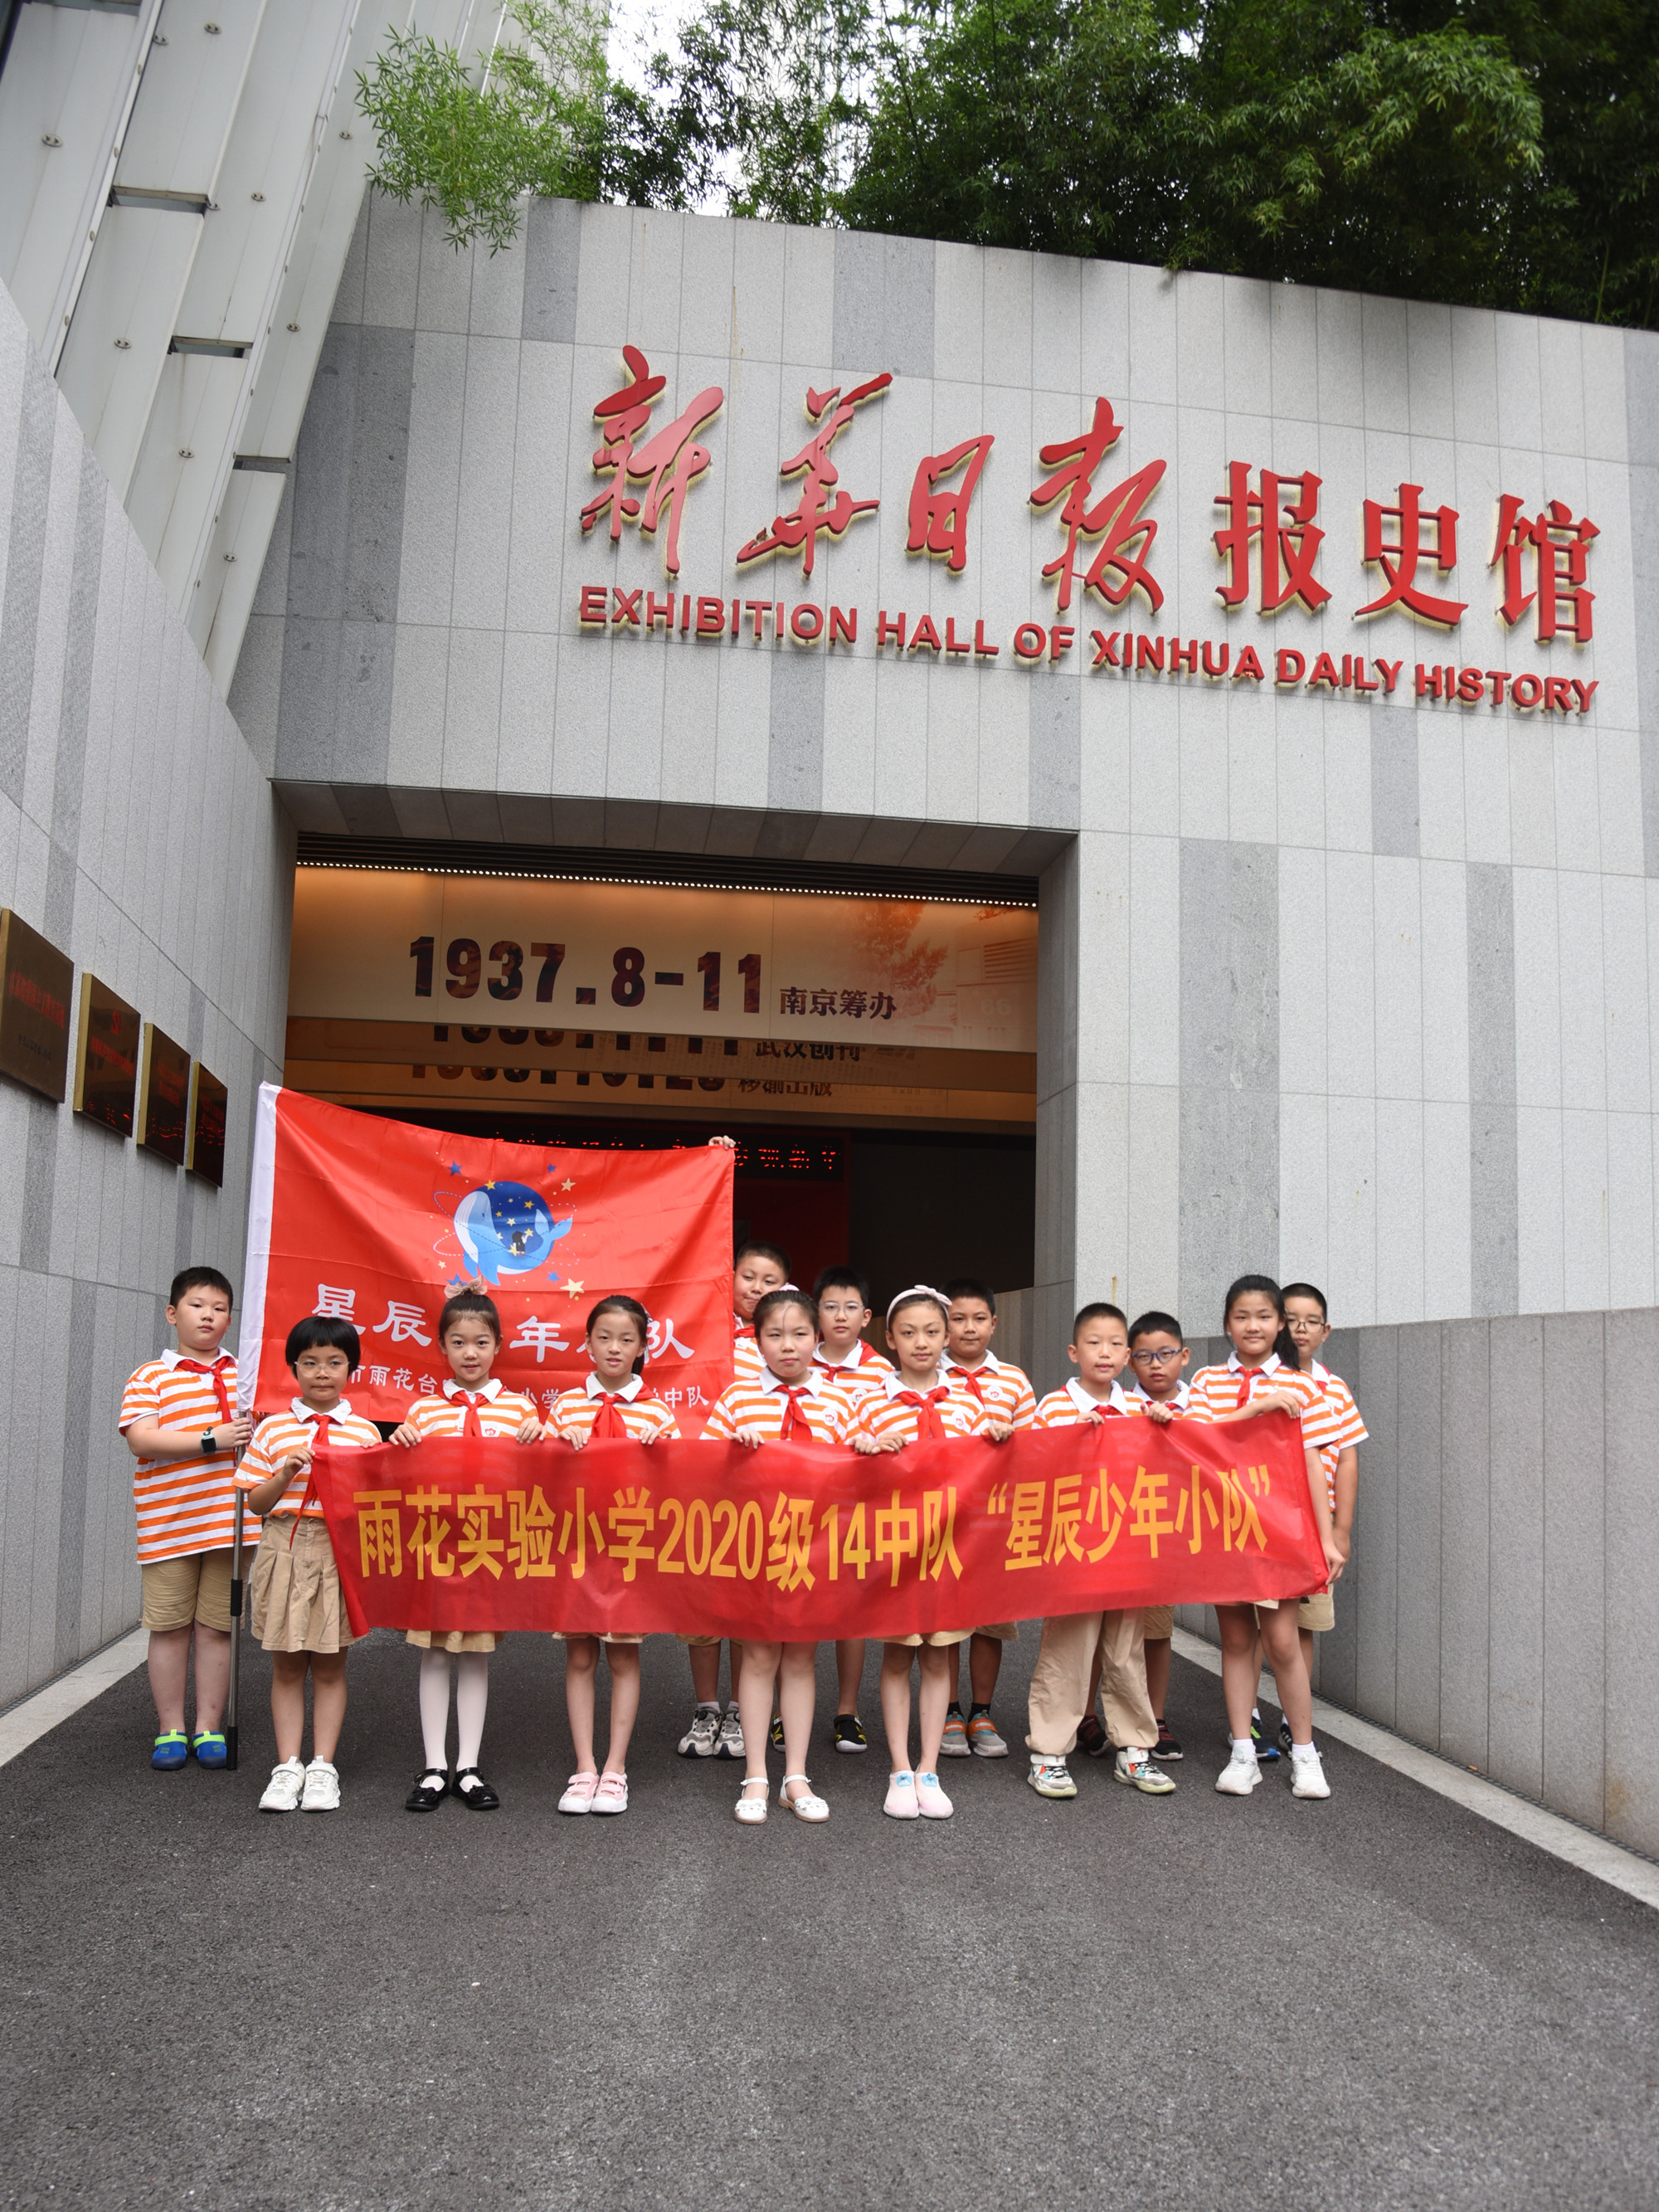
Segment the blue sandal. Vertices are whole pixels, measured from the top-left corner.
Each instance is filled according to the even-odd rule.
[[[225,1736],[221,1731],[205,1731],[198,1734],[191,1741],[191,1748],[200,1765],[210,1768],[222,1768],[226,1765],[228,1754]]]
[[[182,1767],[188,1759],[190,1747],[185,1734],[181,1730],[158,1735],[155,1739],[151,1759],[152,1767],[160,1770],[175,1770]]]

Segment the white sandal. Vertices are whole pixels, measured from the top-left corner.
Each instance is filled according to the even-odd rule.
[[[830,1810],[826,1802],[812,1791],[809,1776],[803,1774],[785,1776],[781,1785],[780,1803],[799,1819],[814,1824],[828,1820]],[[806,1790],[799,1798],[790,1799],[787,1795],[789,1784],[798,1781],[807,1784]]]
[[[746,1778],[742,1788],[745,1794],[757,1780],[762,1784],[763,1796],[757,1799],[741,1793],[735,1805],[735,1818],[742,1825],[761,1825],[767,1820],[769,1794],[769,1782],[766,1777]]]

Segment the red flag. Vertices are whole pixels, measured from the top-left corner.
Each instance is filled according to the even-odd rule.
[[[283,1347],[294,1322],[319,1311],[348,1318],[360,1333],[363,1362],[349,1385],[353,1409],[379,1421],[398,1421],[414,1399],[439,1389],[450,1372],[437,1340],[437,1316],[451,1291],[476,1284],[496,1303],[504,1329],[493,1376],[545,1408],[592,1371],[582,1338],[586,1314],[607,1292],[637,1297],[653,1318],[646,1380],[694,1437],[732,1373],[732,1152],[720,1146],[605,1152],[465,1138],[355,1112],[268,1085],[261,1089],[255,1140],[239,1368],[243,1407],[284,1404],[293,1392]]]

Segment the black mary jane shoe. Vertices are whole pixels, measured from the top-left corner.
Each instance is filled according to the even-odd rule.
[[[460,1802],[471,1810],[479,1811],[498,1808],[501,1802],[499,1796],[474,1767],[457,1771],[453,1787]],[[472,1786],[469,1788],[462,1785],[471,1778]]]
[[[417,1813],[434,1811],[444,1798],[451,1793],[452,1786],[447,1776],[441,1770],[428,1768],[417,1775],[415,1787],[404,1801],[404,1809]]]

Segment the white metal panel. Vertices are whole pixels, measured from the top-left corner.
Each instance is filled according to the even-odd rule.
[[[58,370],[58,380],[88,440],[124,503],[149,419],[150,408],[174,328],[174,309],[185,285],[203,218],[136,208],[107,210],[87,270]]]
[[[154,14],[154,4],[131,15],[34,4],[22,9],[0,85],[0,277],[21,310],[37,346],[49,352],[65,307],[62,297],[68,272],[76,267],[105,197],[115,137],[148,36],[144,19]]]
[[[267,1],[264,0],[163,0],[141,88],[117,165],[116,182],[140,189],[215,192],[219,172]]]

